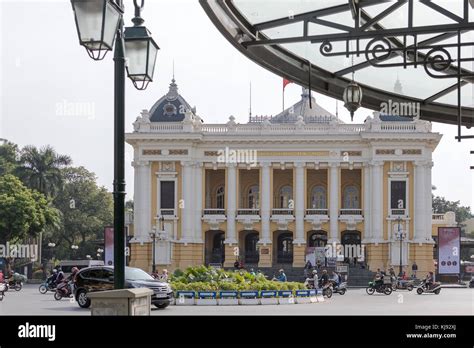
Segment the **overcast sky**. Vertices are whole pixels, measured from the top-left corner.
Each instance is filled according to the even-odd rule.
[[[59,153],[71,155],[76,166],[83,166],[96,173],[99,183],[111,190],[113,178],[113,61],[110,52],[104,61],[96,62],[91,60],[84,49],[79,46],[70,0],[33,1],[0,0],[0,61],[1,65],[0,78],[0,136],[22,146],[30,144],[37,146],[51,144]],[[160,47],[154,81],[145,91],[137,91],[127,79],[126,112],[126,130],[133,131],[132,124],[142,109],[150,109],[154,102],[167,92],[172,75],[172,62],[175,61],[175,74],[180,92],[190,104],[197,107],[197,113],[208,123],[225,123],[230,115],[234,115],[239,122],[247,122],[249,106],[249,82],[252,81],[253,97],[253,114],[266,115],[275,114],[281,111],[281,78],[260,67],[239,53],[214,27],[196,0],[147,0],[143,14],[147,26]],[[468,153],[474,149],[474,140],[455,142],[456,127],[442,124],[433,124],[433,130],[444,135],[434,154],[433,183],[438,189],[434,192],[451,200],[460,200],[463,205],[473,206],[473,172],[468,167],[474,164],[474,156]],[[132,148],[127,145],[126,169],[127,199],[133,198]],[[286,106],[299,101],[302,87],[290,84],[286,90]],[[317,94],[316,101],[329,111],[335,112],[336,100]],[[355,122],[361,122],[373,111],[361,109],[356,113]],[[132,0],[125,0],[128,26],[133,12]],[[69,103],[82,107],[74,114],[69,114],[63,106]],[[339,102],[339,116],[344,121],[350,123],[349,115]],[[464,129],[465,134],[474,133]]]

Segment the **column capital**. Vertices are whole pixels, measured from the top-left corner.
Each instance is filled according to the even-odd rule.
[[[341,167],[341,163],[339,162],[330,162],[329,164],[328,162],[328,167],[332,168],[336,168]]]
[[[268,168],[272,166],[272,163],[270,162],[260,162],[260,167],[264,168]]]
[[[226,168],[237,168],[237,163],[227,163],[226,166]]]
[[[204,163],[200,161],[195,161],[197,162],[193,162],[193,166],[197,168],[202,168],[204,165]]]
[[[384,162],[385,161],[376,160],[372,160],[367,163],[371,166],[376,167],[383,166]]]
[[[180,162],[181,166],[186,167],[190,167],[194,165],[194,163],[195,162],[191,161],[187,160],[189,161],[182,161]]]
[[[304,162],[294,162],[294,164],[293,164],[295,168],[302,168],[306,167],[306,163]]]

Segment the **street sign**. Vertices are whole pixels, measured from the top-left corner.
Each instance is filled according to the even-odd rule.
[[[221,269],[222,267],[223,266],[219,263],[209,263],[209,267],[216,269]]]

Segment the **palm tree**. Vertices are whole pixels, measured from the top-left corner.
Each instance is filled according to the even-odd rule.
[[[18,169],[18,175],[27,186],[32,189],[35,189],[48,197],[53,197],[62,185],[62,180],[61,169],[66,166],[70,165],[72,163],[72,159],[66,155],[60,155],[49,145],[43,147],[39,149],[34,146],[29,145],[24,147],[21,152],[20,163]]]

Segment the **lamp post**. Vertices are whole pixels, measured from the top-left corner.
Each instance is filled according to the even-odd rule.
[[[124,7],[123,0],[71,0],[80,44],[84,47],[91,58],[95,60],[103,60],[108,51],[114,50],[114,180],[113,185],[114,207],[114,288],[121,289],[125,287],[125,180],[124,176],[125,148],[125,84],[126,56],[128,60],[127,74],[138,89],[145,89],[148,83],[152,81],[158,46],[151,37],[149,32],[143,25],[143,20],[140,15],[144,5],[144,0],[138,6],[138,1],[134,0],[135,11],[134,26],[125,30],[123,22]]]
[[[76,253],[79,248],[80,247],[76,245],[72,245],[71,248],[73,250],[73,254],[75,258],[77,256]]]
[[[155,257],[156,239],[157,235],[155,226],[152,230],[151,234],[150,232],[150,236],[152,239],[152,272],[153,274],[156,273],[156,259]]]
[[[402,276],[402,270],[403,266],[402,261],[402,243],[406,236],[406,233],[402,232],[401,229],[401,217],[398,217],[397,222],[398,220],[398,230],[396,236],[399,241],[400,241],[400,245],[399,264],[399,276]]]

